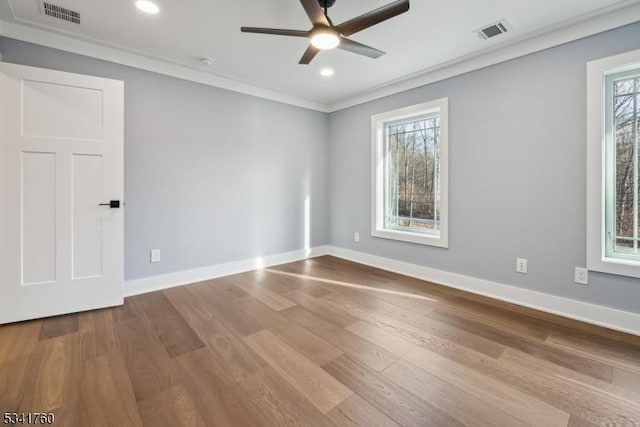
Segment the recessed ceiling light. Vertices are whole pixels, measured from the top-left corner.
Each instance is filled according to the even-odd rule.
[[[320,74],[325,77],[329,77],[334,75],[334,70],[330,68],[323,68],[322,70],[321,68]]]
[[[204,57],[200,58],[199,57],[199,61],[202,65],[207,66],[212,66],[213,64],[213,59]]]
[[[157,14],[159,11],[159,7],[154,2],[147,0],[138,0],[135,4],[138,9],[145,13],[150,14]]]

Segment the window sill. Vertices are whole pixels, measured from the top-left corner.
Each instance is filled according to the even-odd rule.
[[[441,235],[438,237],[426,234],[403,231],[384,229],[372,230],[372,236],[375,237],[401,241],[412,243],[444,248],[448,248],[448,242],[446,238]]]
[[[640,261],[637,261],[607,257],[588,262],[587,268],[591,271],[630,277],[640,278]]]

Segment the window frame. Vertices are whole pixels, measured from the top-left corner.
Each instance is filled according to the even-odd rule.
[[[587,270],[640,278],[640,255],[635,260],[623,255],[619,257],[609,251],[607,244],[607,236],[608,228],[613,226],[612,222],[607,223],[607,218],[611,217],[610,204],[607,200],[607,185],[615,178],[606,175],[612,173],[607,167],[612,143],[607,115],[612,115],[612,103],[608,96],[610,89],[607,85],[617,77],[635,70],[640,71],[640,49],[629,52],[589,62],[587,66],[587,227]]]
[[[449,138],[448,115],[448,98],[442,98],[374,115],[371,118],[371,236],[376,237],[444,248],[448,248],[448,183],[449,167],[448,152]],[[387,189],[385,182],[385,169],[386,165],[385,152],[385,126],[391,123],[433,115],[438,112],[440,120],[439,148],[440,190],[439,212],[440,228],[439,236],[430,234],[397,229],[385,228],[385,193]]]

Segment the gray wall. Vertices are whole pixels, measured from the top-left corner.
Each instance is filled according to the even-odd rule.
[[[126,278],[131,279],[304,248],[304,200],[310,196],[311,212],[311,246],[328,244],[327,156],[328,124],[326,114],[303,109],[47,48],[0,37],[0,50],[3,61],[118,79],[125,81],[125,232]],[[162,261],[158,264],[149,264],[149,249],[162,250]]]
[[[585,265],[585,68],[589,60],[640,48],[640,24],[636,24],[427,86],[327,115],[0,37],[0,50],[5,61],[125,80],[125,107],[126,277],[130,279],[303,248],[304,236],[304,205],[307,195],[311,200],[311,246],[325,243],[458,273],[640,313],[640,280],[592,273],[587,287],[573,283],[573,267]],[[450,98],[450,248],[440,249],[370,237],[370,115],[445,96]],[[514,272],[516,257],[529,258],[529,275],[521,275]],[[162,249],[162,263],[149,264],[148,251],[153,248]],[[361,232],[361,243],[353,243],[353,231]]]
[[[586,222],[586,123],[586,61],[640,48],[640,23],[632,25],[518,59],[331,114],[329,123],[330,207],[331,243],[337,246],[462,274],[640,313],[640,280],[590,272],[590,283],[586,287],[573,283],[574,266],[585,266]],[[450,223],[449,250],[370,237],[370,115],[442,97],[450,97]],[[515,257],[528,258],[528,275],[515,273]],[[353,241],[354,231],[360,231],[360,244]]]

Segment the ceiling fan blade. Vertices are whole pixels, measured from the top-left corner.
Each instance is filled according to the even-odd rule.
[[[317,0],[300,0],[301,3],[313,25],[318,25],[331,26],[322,8]]]
[[[338,47],[339,49],[362,55],[372,58],[378,58],[386,53],[385,52],[343,37],[341,37],[341,41]]]
[[[241,27],[241,32],[254,33],[265,34],[280,35],[284,36],[307,37],[309,36],[309,31],[296,30],[282,29],[264,28],[256,27]]]
[[[318,53],[319,49],[310,44],[309,45],[299,62],[299,64],[305,64],[305,65],[309,64]]]
[[[352,19],[341,24],[336,27],[339,32],[344,36],[348,36],[396,16],[409,10],[409,0],[399,0]]]

